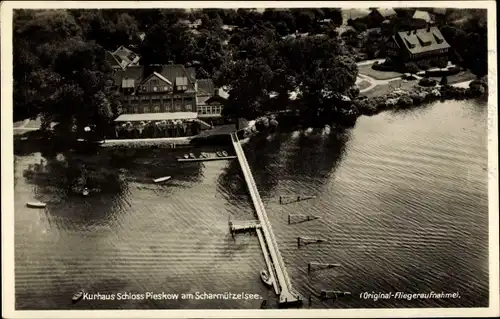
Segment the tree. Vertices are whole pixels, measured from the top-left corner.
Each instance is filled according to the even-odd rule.
[[[350,29],[341,34],[341,38],[345,41],[346,44],[351,46],[356,47],[358,46],[358,32],[357,32],[354,30]]]
[[[448,85],[448,81],[446,76],[443,76],[440,82],[441,87],[442,86],[444,86]]]
[[[166,64],[171,62],[184,64],[193,60],[193,51],[194,39],[190,34],[188,27],[178,22],[172,24],[167,20],[162,20],[146,32],[146,36],[140,47],[140,54],[145,65],[152,64]]]

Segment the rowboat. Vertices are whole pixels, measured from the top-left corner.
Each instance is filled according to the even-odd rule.
[[[171,176],[164,176],[166,177],[162,177],[154,179],[154,182],[157,183],[163,182],[168,180],[171,179]]]
[[[225,157],[229,156],[227,155],[229,154],[225,151],[222,151],[222,155]]]
[[[189,158],[189,154],[184,154],[184,158],[187,159]]]
[[[267,271],[268,270],[261,270],[260,275],[263,282],[268,286],[272,286],[273,282],[272,283],[272,279]]]
[[[196,158],[194,154],[193,153],[189,153],[189,157],[193,159]]]
[[[82,299],[84,292],[85,291],[81,290],[77,292],[72,296],[72,302],[75,303]]]
[[[217,151],[216,154],[218,157],[222,157],[223,156],[221,152],[219,151]]]
[[[36,208],[45,208],[47,204],[42,202],[29,202],[25,205],[27,205],[27,207]]]

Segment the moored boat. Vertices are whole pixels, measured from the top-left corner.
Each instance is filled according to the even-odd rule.
[[[158,183],[166,181],[172,178],[170,177],[172,176],[167,176],[163,177],[157,178],[153,180],[156,183]]]
[[[261,270],[260,275],[263,282],[268,286],[272,286],[273,282],[271,277],[267,271],[268,270]]]
[[[221,152],[224,157],[227,157],[228,155],[229,154],[225,151],[223,151]]]
[[[189,153],[189,157],[193,159],[197,158],[196,157],[193,153]]]
[[[42,202],[29,202],[25,204],[28,206],[26,207],[37,208],[45,208],[47,204]]]
[[[81,300],[83,296],[84,292],[85,291],[81,290],[77,292],[72,296],[72,302],[75,303]]]
[[[187,159],[189,158],[189,154],[184,154],[184,158]]]
[[[217,151],[216,154],[218,157],[222,157],[223,156],[221,152],[219,151]]]

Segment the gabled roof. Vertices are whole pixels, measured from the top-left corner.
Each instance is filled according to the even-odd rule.
[[[419,10],[415,11],[415,12],[413,16],[413,19],[417,19],[424,20],[429,23],[432,20],[431,17],[428,12]]]
[[[125,69],[124,65],[117,59],[113,53],[109,51],[105,51],[105,58],[111,67],[115,69],[117,68],[121,69]]]
[[[397,35],[401,41],[400,41],[409,52],[413,54],[449,48],[450,46],[446,41],[440,31],[437,27],[432,27],[428,28],[414,30],[398,32]]]
[[[140,56],[124,46],[120,46],[115,52],[106,51],[106,59],[114,69],[119,68],[124,69],[130,66],[137,65],[140,59]]]
[[[143,66],[131,66],[125,69],[116,70],[113,76],[115,81],[115,85],[119,86],[121,85],[121,81],[126,78],[135,80],[135,85],[137,85],[141,82],[143,78],[144,68]]]
[[[176,78],[187,78],[187,92],[195,92],[195,78],[193,78],[193,74],[189,74],[185,67],[179,64],[174,64],[172,65],[156,65],[145,68],[142,66],[131,66],[125,69],[115,71],[114,77],[116,86],[121,86],[122,80],[125,78],[134,79],[136,87],[140,85],[152,75],[155,74],[161,79],[170,82],[171,84],[176,83]]]
[[[378,8],[374,10],[374,11],[379,13],[382,17],[387,18],[391,17],[392,16],[396,15],[396,12],[391,8]]]

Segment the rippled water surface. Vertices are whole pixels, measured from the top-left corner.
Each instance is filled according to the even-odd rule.
[[[487,114],[486,105],[469,101],[438,103],[421,109],[360,118],[355,128],[344,134],[319,130],[299,131],[252,140],[244,147],[294,287],[304,296],[312,295],[312,308],[337,307],[478,307],[488,305]],[[250,234],[240,234],[233,239],[229,234],[228,219],[242,220],[255,218],[238,161],[219,161],[199,163],[179,163],[174,159],[184,151],[167,149],[123,150],[103,149],[96,155],[79,155],[75,152],[35,152],[26,146],[18,146],[15,158],[15,209],[16,309],[225,308],[259,308],[262,300],[84,301],[72,306],[70,296],[80,288],[90,292],[108,293],[129,292],[243,292],[260,294],[272,306],[275,302],[274,293],[261,284],[259,272],[265,265],[257,237]],[[364,292],[459,292],[461,298],[444,300],[363,300],[358,295]],[[84,197],[73,194],[70,183],[86,172],[88,185],[100,191]],[[350,291],[353,295],[335,301],[322,301],[316,296],[321,289]],[[279,195],[316,195],[312,200],[280,206]],[[310,262],[340,263],[343,267],[308,273],[306,264]],[[288,224],[288,214],[316,215],[322,219],[300,223]],[[325,239],[323,243],[297,247],[297,236]],[[35,199],[49,203],[45,210],[27,209],[25,203]],[[173,179],[162,185],[152,183],[153,178],[170,174]]]

